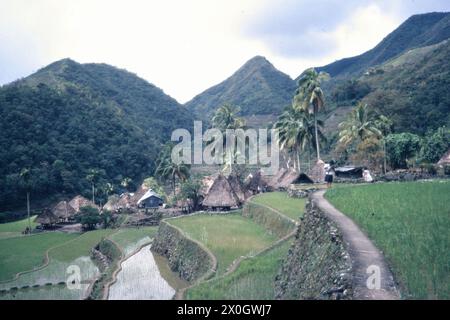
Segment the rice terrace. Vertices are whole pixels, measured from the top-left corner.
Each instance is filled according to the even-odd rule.
[[[293,300],[450,300],[450,12],[450,4],[435,0],[421,7],[414,1],[400,1],[394,6],[381,1],[345,2],[318,1],[319,5],[307,5],[305,1],[213,1],[143,1],[126,7],[121,0],[109,3],[107,12],[99,12],[99,1],[62,3],[40,0],[25,10],[21,1],[3,0],[0,19],[12,25],[0,24],[0,33],[11,50],[8,59],[0,55],[0,300],[172,300],[167,306],[180,305],[182,316],[199,310],[206,317],[212,312],[205,301],[214,300],[244,310],[238,301],[248,301],[245,311],[257,313]],[[22,41],[30,46],[26,56],[14,52]],[[247,54],[260,51],[276,63],[277,67],[264,56]],[[112,65],[116,64],[135,70],[139,75]],[[22,34],[43,40],[29,42]],[[162,84],[167,92],[148,81]],[[199,299],[201,307],[190,309]]]

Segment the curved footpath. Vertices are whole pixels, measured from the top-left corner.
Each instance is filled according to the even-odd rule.
[[[353,221],[328,202],[324,197],[326,190],[320,190],[312,194],[312,199],[315,205],[330,219],[337,225],[341,232],[348,251],[352,260],[353,268],[353,283],[354,299],[367,300],[391,300],[400,298],[399,292],[397,291],[392,273],[391,273],[383,255]],[[369,272],[372,266],[379,267],[381,281],[380,288],[369,289],[367,284],[369,277],[373,280],[373,276]],[[374,281],[369,281],[372,285],[377,283]]]

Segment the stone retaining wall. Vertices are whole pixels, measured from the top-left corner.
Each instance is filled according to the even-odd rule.
[[[196,281],[207,276],[209,273],[213,273],[211,270],[215,271],[216,265],[215,259],[204,246],[184,235],[181,230],[165,221],[161,221],[158,233],[152,245],[152,250],[168,259],[169,265],[172,271],[177,272],[182,279],[191,282]]]
[[[351,273],[352,267],[349,255],[344,245],[341,234],[334,224],[317,208],[312,206],[309,202],[296,234],[294,242],[289,252],[275,281],[277,299],[352,299],[352,281]]]

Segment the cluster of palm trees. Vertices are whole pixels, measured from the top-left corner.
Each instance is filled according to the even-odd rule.
[[[305,71],[301,76],[298,82],[298,88],[295,94],[292,105],[288,107],[278,119],[274,126],[279,132],[279,138],[278,142],[281,150],[286,151],[289,155],[293,156],[294,169],[300,172],[301,166],[300,155],[307,149],[309,152],[309,159],[311,155],[311,149],[315,149],[317,156],[317,161],[320,161],[320,140],[326,140],[321,130],[324,123],[317,118],[318,113],[325,108],[325,100],[323,91],[321,88],[321,83],[329,78],[329,74],[322,72],[318,72],[313,68]]]
[[[369,107],[365,104],[360,102],[352,111],[344,122],[339,124],[339,144],[344,147],[348,147],[351,145],[359,146],[371,139],[377,143],[382,144],[384,161],[383,167],[386,172],[386,156],[385,137],[390,133],[392,125],[392,121],[384,115],[379,115],[370,111]]]

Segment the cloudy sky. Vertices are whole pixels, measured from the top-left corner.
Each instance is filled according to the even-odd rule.
[[[282,71],[295,78],[307,67],[324,65],[338,59],[359,54],[373,47],[412,14],[436,11],[450,11],[450,0],[171,0],[0,0],[0,85],[28,75],[53,61],[68,57],[80,62],[104,62],[133,72],[161,88],[168,94],[183,103],[202,91],[228,77],[247,60],[256,55],[263,55]]]

